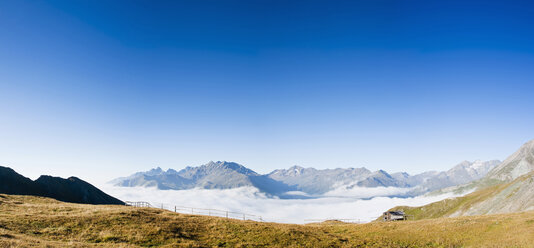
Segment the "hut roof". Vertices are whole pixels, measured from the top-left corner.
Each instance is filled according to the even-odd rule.
[[[393,215],[404,215],[406,214],[402,211],[387,211],[389,212],[385,212]]]

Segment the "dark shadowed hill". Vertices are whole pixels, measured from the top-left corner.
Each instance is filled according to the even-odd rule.
[[[34,181],[19,174],[12,169],[7,167],[0,166],[0,192],[6,194],[29,195],[44,195],[45,193],[44,189],[40,187]]]
[[[66,202],[90,204],[112,204],[123,205],[123,202],[107,194],[90,184],[82,180],[75,177],[71,177],[67,179],[49,176],[42,176],[34,181],[19,174],[10,168],[0,166],[0,193],[22,195],[29,195],[49,197]]]

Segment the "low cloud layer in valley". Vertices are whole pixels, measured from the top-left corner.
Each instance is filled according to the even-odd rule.
[[[353,221],[368,222],[377,218],[384,211],[395,206],[403,205],[408,206],[418,206],[441,200],[453,196],[452,194],[447,194],[435,196],[422,196],[402,198],[392,196],[403,192],[406,188],[383,187],[371,188],[355,188],[332,191],[320,197],[305,199],[283,199],[269,196],[253,187],[243,187],[231,189],[201,189],[179,190],[160,190],[153,187],[119,187],[108,185],[102,185],[101,188],[106,192],[125,201],[145,201],[156,207],[163,207],[170,210],[174,210],[174,206],[181,206],[208,209],[217,209],[235,212],[241,212],[254,215],[251,219],[259,219],[260,215],[262,220],[283,223],[305,223],[311,220],[338,219],[349,219]],[[224,212],[211,211],[212,215],[225,216]],[[242,218],[237,213],[229,217]],[[188,212],[191,210],[178,208],[183,212]],[[210,214],[206,210],[203,214]]]

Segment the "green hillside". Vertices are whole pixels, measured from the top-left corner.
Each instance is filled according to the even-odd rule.
[[[450,216],[458,212],[462,212],[471,208],[475,205],[489,199],[505,189],[513,183],[506,183],[490,186],[488,186],[474,192],[461,197],[450,198],[419,207],[414,207],[400,206],[390,209],[391,211],[402,210],[409,216],[409,220],[417,220],[433,218],[446,217]]]

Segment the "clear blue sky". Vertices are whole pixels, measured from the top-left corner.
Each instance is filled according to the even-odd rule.
[[[534,6],[526,1],[262,1],[23,1],[0,1],[0,163],[32,177],[42,174],[65,176],[75,175],[93,182],[106,180],[156,166],[179,169],[188,165],[197,165],[213,160],[237,161],[261,173],[297,164],[323,168],[364,166],[373,170],[416,172],[447,169],[464,160],[504,158],[534,136]]]

